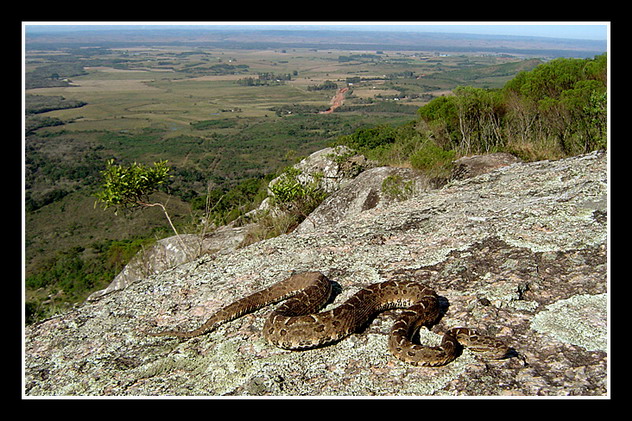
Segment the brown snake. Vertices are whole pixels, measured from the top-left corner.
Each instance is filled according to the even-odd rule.
[[[269,342],[283,349],[300,350],[326,345],[341,340],[356,331],[368,321],[373,314],[389,309],[404,308],[391,329],[388,342],[390,351],[399,359],[410,364],[424,366],[442,366],[452,361],[458,356],[461,345],[465,346],[489,359],[501,359],[508,356],[510,349],[501,341],[491,337],[479,335],[475,330],[461,327],[449,329],[444,335],[441,344],[435,347],[419,345],[412,342],[412,337],[421,326],[434,324],[439,315],[439,303],[437,294],[430,288],[416,281],[391,280],[370,285],[360,290],[345,302],[329,311],[316,313],[329,299],[333,286],[326,276],[319,272],[303,272],[294,275],[263,290],[229,304],[214,314],[199,328],[189,332],[169,331],[148,334],[152,336],[172,336],[187,338],[198,336],[215,329],[220,325],[268,305],[285,300],[267,319],[264,326],[264,335]]]

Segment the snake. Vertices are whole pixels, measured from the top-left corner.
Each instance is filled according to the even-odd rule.
[[[433,325],[440,316],[439,296],[433,289],[416,280],[393,279],[368,285],[331,310],[321,311],[332,295],[332,283],[323,273],[316,271],[306,271],[293,274],[281,281],[229,304],[210,316],[199,328],[189,331],[170,330],[148,334],[152,336],[170,336],[187,339],[211,332],[221,325],[269,305],[282,302],[269,316],[264,323],[263,334],[269,343],[280,348],[294,351],[311,349],[336,343],[361,329],[375,314],[391,309],[403,309],[390,329],[388,347],[391,353],[400,360],[415,366],[442,366],[456,360],[464,346],[487,359],[498,360],[510,357],[511,349],[502,341],[494,337],[482,335],[472,328],[457,327],[447,330],[438,346],[421,345],[412,341],[420,327]]]

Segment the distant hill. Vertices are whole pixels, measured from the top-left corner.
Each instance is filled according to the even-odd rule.
[[[265,48],[314,48],[321,49],[334,48],[338,49],[436,51],[450,53],[477,52],[501,54],[513,54],[542,57],[568,57],[587,58],[606,52],[607,48],[606,41],[585,40],[537,37],[439,33],[425,32],[380,32],[378,37],[376,31],[259,29],[236,28],[232,29],[214,29],[199,27],[164,29],[139,28],[135,29],[115,28],[109,27],[105,29],[94,29],[90,30],[77,28],[66,31],[58,30],[53,32],[27,31],[27,48],[37,49],[43,47],[50,48],[51,44],[68,47],[92,44],[96,41],[106,42],[108,47],[130,47],[136,45],[169,44],[196,45],[211,47],[260,49]]]

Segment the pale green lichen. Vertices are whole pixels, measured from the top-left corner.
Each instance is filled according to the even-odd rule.
[[[590,351],[607,351],[608,343],[608,329],[607,325],[608,315],[608,294],[591,295],[584,294],[574,296],[568,299],[560,300],[546,307],[546,310],[539,312],[534,318],[531,324],[531,328],[541,333],[550,335],[563,342],[581,346]]]

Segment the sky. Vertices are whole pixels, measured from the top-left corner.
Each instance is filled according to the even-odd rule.
[[[573,24],[546,24],[545,23],[524,25],[520,24],[506,25],[474,24],[450,25],[421,25],[411,26],[411,30],[418,30],[437,32],[466,33],[492,35],[503,35],[534,36],[558,38],[584,39],[595,40],[606,40],[608,33],[608,26],[606,23],[602,24],[587,24],[583,25]],[[407,25],[400,25],[402,29]]]
[[[244,26],[256,28],[295,29],[377,30],[390,31],[438,32],[449,33],[462,33],[492,35],[508,35],[597,40],[607,40],[609,31],[609,22],[506,22],[457,22],[453,23],[441,22],[302,22],[297,22],[119,22],[68,22],[64,23],[36,22],[24,22],[28,31],[39,32],[59,31],[70,29],[113,29],[124,26],[130,29],[134,28],[151,27],[156,25],[181,29],[188,27],[222,28]]]

